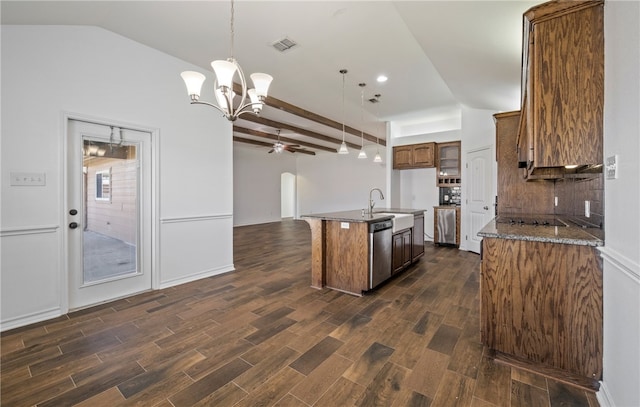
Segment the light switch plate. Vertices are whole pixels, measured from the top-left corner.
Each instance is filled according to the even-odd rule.
[[[46,174],[44,173],[11,172],[10,175],[11,179],[10,186],[46,186]]]
[[[616,179],[618,178],[617,167],[618,159],[618,155],[614,155],[606,158],[605,169],[606,179]]]

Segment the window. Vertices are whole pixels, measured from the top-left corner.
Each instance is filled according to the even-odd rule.
[[[111,170],[100,171],[96,172],[96,200],[103,200],[110,201],[111,197]]]

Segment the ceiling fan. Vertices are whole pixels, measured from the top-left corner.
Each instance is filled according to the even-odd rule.
[[[296,144],[285,144],[280,141],[280,130],[278,130],[277,133],[278,135],[278,139],[274,144],[272,148],[268,153],[272,153],[275,152],[279,154],[280,153],[284,151],[287,151],[293,153],[297,150],[295,149],[300,147],[300,145]]]

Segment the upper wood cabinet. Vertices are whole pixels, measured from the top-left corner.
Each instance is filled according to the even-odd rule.
[[[554,214],[554,190],[555,184],[551,182],[529,182],[521,176],[521,170],[518,166],[518,161],[516,142],[521,115],[519,111],[494,114],[496,129],[497,191],[497,214]]]
[[[442,187],[457,186],[461,186],[461,170],[460,166],[461,156],[461,141],[453,141],[455,142],[437,143],[437,151],[436,155],[437,165],[437,172],[436,176],[437,186]]]
[[[604,24],[603,1],[585,1],[551,1],[529,9],[523,17],[522,115],[518,143],[520,160],[526,159],[526,165],[529,175],[540,175],[544,178],[554,178],[559,173],[550,169],[562,170],[567,165],[587,166],[601,164],[603,160]]]
[[[393,169],[429,168],[434,167],[434,153],[435,143],[431,142],[429,143],[425,143],[393,147]]]

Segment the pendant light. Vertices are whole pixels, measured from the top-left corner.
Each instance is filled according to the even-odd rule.
[[[367,85],[364,83],[360,83],[359,85],[361,89],[361,127],[362,125],[361,132],[361,149],[358,155],[358,159],[366,159],[367,155],[364,149],[364,134],[363,130],[364,126],[364,87]]]
[[[376,136],[376,150],[377,148],[376,154],[374,157],[373,162],[378,163],[382,163],[382,158],[379,152],[379,140]],[[375,94],[374,96],[377,104],[379,103],[379,99],[381,95],[382,94]],[[379,107],[377,107],[376,110],[376,120],[380,121],[379,120]]]
[[[342,108],[343,112],[342,133],[342,143],[338,150],[338,154],[349,154],[345,140],[345,76],[348,70],[342,69],[339,71],[342,75]]]
[[[260,113],[267,96],[268,89],[273,78],[269,74],[255,73],[250,75],[255,89],[247,89],[247,83],[243,71],[233,55],[234,47],[234,0],[231,0],[231,17],[230,21],[231,55],[227,60],[217,60],[210,63],[217,77],[214,83],[214,92],[217,104],[199,100],[203,82],[206,78],[203,74],[193,71],[183,71],[181,76],[185,82],[192,104],[204,104],[220,110],[227,119],[233,122],[242,114],[249,112]],[[234,78],[237,74],[242,88],[239,103],[233,103],[237,95],[234,91]],[[245,102],[248,96],[249,101]]]

